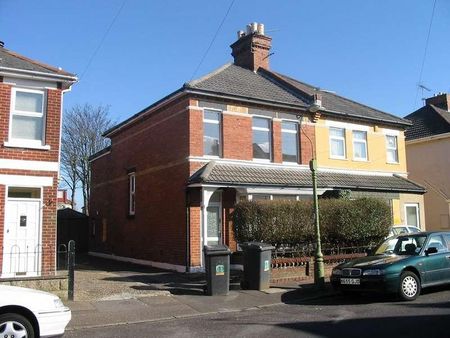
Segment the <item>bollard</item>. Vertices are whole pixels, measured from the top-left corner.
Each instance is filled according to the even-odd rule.
[[[68,244],[68,300],[73,301],[74,299],[74,279],[75,257],[75,242],[74,240],[70,240]]]

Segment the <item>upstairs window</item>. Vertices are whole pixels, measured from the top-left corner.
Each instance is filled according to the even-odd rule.
[[[253,117],[252,125],[253,137],[253,158],[256,159],[270,161],[271,159],[271,150],[272,146],[271,142],[271,138],[270,119],[257,117]]]
[[[221,147],[220,137],[221,125],[220,113],[216,111],[206,110],[205,109],[203,117],[203,150],[204,150],[203,154],[207,156],[215,156],[220,157]]]
[[[341,128],[330,127],[329,129],[330,143],[330,157],[332,158],[345,159],[346,155],[345,142],[345,129]]]
[[[390,163],[398,163],[398,147],[397,136],[387,135],[386,136],[386,140],[387,158],[387,162]]]
[[[368,158],[367,153],[367,132],[365,131],[358,131],[354,130],[353,133],[353,156],[354,160],[367,161]]]
[[[282,121],[282,156],[283,162],[289,162],[298,163],[298,124],[295,122]]]
[[[42,146],[44,142],[45,99],[45,95],[44,91],[37,90],[13,88],[12,90],[11,119],[10,126],[9,141],[17,144]]]
[[[132,216],[133,215],[135,215],[135,194],[136,186],[135,182],[136,176],[135,172],[132,172],[128,174],[129,194],[129,203],[128,214]]]

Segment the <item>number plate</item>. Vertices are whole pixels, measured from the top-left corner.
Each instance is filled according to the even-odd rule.
[[[358,278],[341,278],[340,282],[344,285],[360,285],[360,279]]]

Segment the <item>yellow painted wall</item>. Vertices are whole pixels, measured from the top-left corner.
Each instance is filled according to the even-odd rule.
[[[322,118],[317,121],[315,125],[316,141],[316,155],[319,166],[323,168],[343,168],[351,170],[362,170],[406,173],[405,139],[403,130],[398,129],[399,133],[397,138],[398,142],[398,151],[399,163],[395,164],[387,163],[386,150],[386,139],[382,127],[366,124],[358,124],[369,127],[367,134],[368,161],[358,161],[353,159],[353,152],[352,127],[346,128],[346,159],[334,159],[330,158],[329,134],[329,128],[326,124],[326,120]]]

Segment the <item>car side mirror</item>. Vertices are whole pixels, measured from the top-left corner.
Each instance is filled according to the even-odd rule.
[[[438,249],[435,247],[432,247],[428,248],[426,251],[425,249],[425,253],[428,257],[428,255],[438,253]]]

